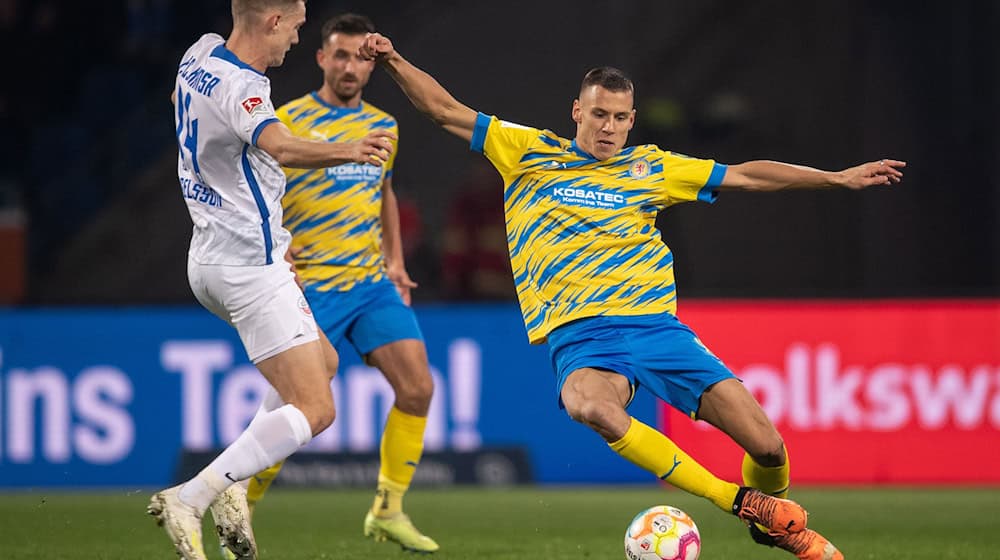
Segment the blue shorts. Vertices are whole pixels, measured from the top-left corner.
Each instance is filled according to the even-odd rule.
[[[642,386],[667,403],[690,417],[695,418],[700,404],[700,399],[705,390],[722,380],[735,377],[733,373],[701,343],[693,331],[670,313],[634,316],[598,316],[577,320],[557,328],[548,335],[551,361],[557,378],[557,394],[560,394],[566,379],[575,370],[586,367],[612,371],[628,378],[633,387]],[[559,406],[563,407],[560,397]]]
[[[361,356],[366,356],[380,346],[403,339],[424,340],[413,310],[403,302],[392,282],[386,279],[377,282],[359,284],[347,291],[319,291],[308,285],[304,291],[317,323],[333,345],[337,345],[346,338]]]

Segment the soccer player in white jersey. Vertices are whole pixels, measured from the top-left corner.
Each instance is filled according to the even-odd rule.
[[[207,33],[186,51],[179,66],[173,98],[179,151],[178,172],[181,189],[194,224],[187,271],[192,290],[201,304],[237,329],[249,357],[272,386],[248,429],[193,479],[153,495],[148,510],[165,529],[179,556],[187,560],[205,560],[200,531],[203,512],[212,505],[214,517],[233,520],[221,528],[224,543],[240,558],[256,558],[256,547],[250,530],[243,487],[236,483],[287,457],[332,423],[335,413],[329,382],[338,365],[337,353],[318,329],[286,258],[291,236],[282,226],[281,198],[286,187],[282,167],[323,168],[350,162],[380,165],[388,159],[395,136],[387,131],[375,131],[355,143],[328,143],[297,138],[275,116],[265,69],[282,64],[286,53],[298,40],[298,31],[305,21],[305,0],[232,0],[233,31],[228,40]],[[237,508],[217,516],[215,509]]]
[[[653,225],[657,211],[675,203],[698,200],[713,202],[721,189],[764,191],[795,188],[862,188],[901,182],[903,161],[881,160],[834,172],[771,161],[753,161],[731,166],[664,151],[654,145],[624,146],[635,119],[633,83],[620,70],[604,67],[587,72],[571,113],[577,129],[573,141],[547,131],[514,124],[477,112],[455,100],[437,81],[399,56],[387,38],[373,33],[361,48],[361,55],[379,61],[419,110],[484,154],[504,178],[505,214],[512,268],[530,342],[548,343],[561,405],[572,418],[595,430],[617,454],[681,489],[701,497],[746,522],[756,541],[789,551],[802,560],[843,560],[843,554],[818,532],[808,528],[806,511],[788,499],[789,470],[784,441],[753,396],[677,317],[672,256]],[[629,415],[626,408],[640,386],[694,419],[702,419],[722,430],[743,448],[743,486],[717,478],[666,436]]]

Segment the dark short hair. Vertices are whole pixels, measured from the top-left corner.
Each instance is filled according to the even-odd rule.
[[[588,71],[583,79],[580,90],[582,91],[590,86],[596,85],[613,92],[618,92],[625,91],[634,93],[634,85],[630,78],[622,71],[612,67],[604,66],[591,69]]]
[[[337,33],[348,35],[360,35],[375,32],[375,27],[372,21],[367,17],[363,15],[352,13],[345,13],[327,20],[322,27],[321,36],[321,44],[325,44],[331,35]]]

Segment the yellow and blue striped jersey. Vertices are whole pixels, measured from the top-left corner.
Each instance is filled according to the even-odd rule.
[[[657,212],[679,202],[699,200],[713,202],[727,167],[712,160],[695,159],[662,150],[654,145],[631,146],[602,161],[591,157],[573,142],[546,131],[510,123],[479,113],[471,141],[471,148],[484,154],[503,177],[507,238],[514,279],[529,339],[534,344],[542,343],[553,329],[576,319],[602,315],[637,315],[677,311],[672,255],[654,225]]]
[[[368,164],[350,163],[324,169],[285,169],[287,184],[283,201],[285,226],[293,235],[292,245],[303,248],[295,261],[302,281],[321,291],[347,291],[359,283],[374,282],[384,278],[381,219],[383,179],[391,177],[396,152],[395,146],[389,160],[381,167]],[[314,92],[287,103],[277,110],[277,117],[298,136],[332,142],[358,141],[375,129],[388,129],[397,134],[397,122],[391,115],[363,101],[358,108],[343,108],[327,104]]]

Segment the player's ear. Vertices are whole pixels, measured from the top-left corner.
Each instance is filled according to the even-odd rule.
[[[572,108],[571,113],[573,121],[579,124],[582,122],[582,108],[579,99],[575,99]]]
[[[318,48],[316,54],[316,61],[318,65],[322,70],[325,58],[325,53],[323,48]]]
[[[265,27],[268,32],[276,31],[281,20],[281,12],[276,12],[269,13],[264,19]]]

